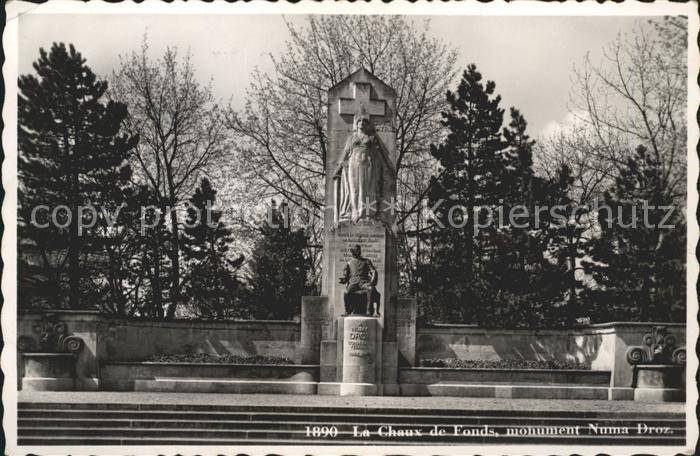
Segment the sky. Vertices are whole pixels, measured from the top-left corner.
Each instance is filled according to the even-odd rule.
[[[40,46],[48,49],[54,41],[74,44],[97,75],[105,78],[119,65],[119,57],[139,49],[144,33],[148,35],[149,48],[155,57],[159,57],[168,45],[191,51],[193,63],[202,82],[212,79],[214,95],[224,101],[232,100],[234,106],[241,107],[255,66],[266,72],[272,70],[269,54],[278,55],[283,54],[288,34],[284,20],[302,27],[305,19],[300,15],[251,15],[247,16],[217,15],[53,15],[28,14],[19,18],[19,74],[33,73],[32,62],[38,58]],[[424,19],[430,18],[431,34],[455,47],[459,54],[458,67],[463,68],[473,62],[485,78],[495,81],[497,93],[502,95],[502,107],[518,107],[527,119],[531,136],[538,137],[569,121],[567,106],[571,85],[572,69],[589,51],[594,62],[600,60],[602,48],[614,40],[619,33],[629,33],[649,19],[620,16],[610,17],[558,17],[410,16],[419,26]]]

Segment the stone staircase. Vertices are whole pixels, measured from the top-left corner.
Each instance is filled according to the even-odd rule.
[[[577,411],[575,406],[567,412],[547,410],[545,401],[540,410],[470,410],[410,408],[329,407],[305,405],[300,401],[299,405],[290,407],[235,405],[106,403],[19,402],[18,407],[18,445],[25,445],[367,445],[511,444],[642,445],[685,445],[685,417],[683,413],[657,412],[640,413],[625,411]],[[637,433],[639,424],[656,431],[641,434]],[[443,435],[430,435],[435,428],[444,430]],[[369,430],[369,436],[361,436],[364,430]],[[596,433],[589,425],[598,425]],[[561,434],[552,433],[556,427]],[[574,434],[577,425],[580,435]]]

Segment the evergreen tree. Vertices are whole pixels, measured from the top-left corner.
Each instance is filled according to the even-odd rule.
[[[442,167],[438,176],[433,179],[429,195],[429,206],[436,209],[433,226],[427,237],[431,252],[428,264],[419,267],[427,298],[430,317],[444,321],[477,323],[484,326],[518,326],[541,327],[560,323],[567,287],[566,269],[547,250],[555,233],[552,217],[548,212],[538,212],[536,208],[566,201],[568,188],[535,175],[532,158],[534,141],[527,135],[527,123],[518,109],[510,108],[510,124],[503,129],[503,110],[499,107],[500,97],[495,95],[495,85],[491,80],[483,84],[481,75],[472,64],[464,73],[456,93],[448,92],[447,97],[451,110],[442,114],[449,133],[443,143],[430,149]],[[455,303],[463,303],[459,309]]]
[[[119,134],[122,121],[127,115],[126,105],[109,101],[105,104],[101,100],[107,88],[106,82],[99,81],[74,47],[54,43],[49,53],[40,48],[40,58],[32,65],[37,74],[19,76],[18,122],[19,170],[19,201],[20,257],[31,247],[39,252],[43,270],[54,276],[61,275],[63,263],[67,262],[69,307],[76,308],[80,306],[81,287],[91,267],[80,268],[81,252],[86,245],[90,232],[80,232],[78,207],[93,204],[106,204],[120,200],[122,187],[127,186],[131,171],[127,163],[128,156],[138,139]],[[60,222],[61,228],[52,223],[46,228],[40,228],[32,223],[33,211],[41,204],[53,209],[64,204],[69,212]],[[52,262],[51,257],[61,257],[60,252],[65,252],[65,261]],[[60,304],[60,298],[56,297],[53,304]]]
[[[221,220],[222,212],[213,208],[216,200],[216,192],[207,178],[203,178],[189,202],[182,242],[182,249],[188,264],[185,293],[189,299],[191,307],[197,315],[206,318],[224,319],[232,315],[237,309],[240,313],[241,295],[244,288],[236,274],[245,258],[241,255],[234,259],[228,258],[229,245],[232,240],[231,232]]]
[[[585,233],[589,229],[585,218],[589,217],[590,208],[578,204],[570,197],[574,181],[570,168],[566,165],[562,165],[551,179],[548,179],[544,194],[546,195],[544,206],[554,209],[554,214],[547,214],[554,219],[548,220],[547,252],[556,262],[564,272],[565,276],[563,280],[566,291],[565,307],[563,307],[563,322],[569,327],[574,325],[578,317],[587,316],[587,310],[583,308],[579,291],[585,286],[577,276],[577,271],[582,269],[578,260],[585,256],[586,252],[585,241]]]
[[[171,237],[166,225],[166,220],[160,209],[154,210],[145,210],[143,218],[142,234],[145,247],[140,258],[141,277],[145,281],[144,306],[141,315],[157,318],[162,318],[166,316],[166,309],[170,306],[168,291],[172,286],[171,266],[170,247]],[[143,185],[141,195],[148,204],[144,207],[154,208],[159,206],[160,199],[150,188]]]
[[[667,183],[666,175],[658,157],[643,146],[638,146],[634,157],[630,158],[620,170],[614,184],[604,195],[605,205],[600,206],[598,212],[600,236],[590,244],[589,254],[592,260],[583,263],[599,287],[591,293],[591,312],[597,320],[619,319],[645,321],[685,321],[685,267],[686,229],[682,210],[674,205],[673,190]]]
[[[439,162],[442,168],[439,176],[432,178],[428,195],[429,207],[434,208],[433,228],[428,235],[430,254],[427,264],[422,265],[419,273],[429,301],[446,304],[450,308],[437,311],[452,321],[467,321],[472,319],[477,305],[472,288],[475,267],[480,261],[482,255],[480,239],[475,229],[475,209],[479,207],[492,207],[497,203],[501,192],[497,180],[503,169],[503,158],[501,154],[505,146],[501,136],[503,111],[499,106],[501,97],[494,94],[496,85],[492,80],[482,84],[482,76],[472,64],[463,74],[456,92],[447,91],[449,110],[442,113],[443,124],[448,130],[448,135],[440,145],[431,145],[431,153]],[[460,309],[455,303],[464,303]]]
[[[504,214],[498,221],[483,229],[483,244],[486,250],[478,276],[474,281],[474,289],[483,310],[474,314],[474,322],[483,326],[534,327],[552,326],[561,323],[563,315],[561,309],[566,289],[565,269],[546,254],[553,227],[551,216],[548,211],[537,211],[541,207],[548,208],[566,198],[566,189],[535,175],[533,169],[532,153],[534,142],[527,134],[527,122],[518,110],[511,108],[511,122],[503,131],[505,147],[501,154],[501,168],[494,173],[495,179],[500,188],[496,190],[500,196],[498,209]]]
[[[159,318],[164,316],[164,302],[168,299],[164,293],[169,284],[167,247],[169,240],[164,217],[150,210],[158,200],[148,186],[136,185],[129,188],[121,208],[111,213],[115,223],[107,224],[100,216],[99,225],[101,232],[100,240],[107,257],[107,264],[103,271],[93,275],[96,281],[104,290],[100,305],[104,312],[125,316],[144,316]]]
[[[302,229],[292,229],[288,221],[288,207],[284,202],[278,208],[273,200],[269,213],[269,217],[260,229],[260,237],[255,244],[250,262],[251,270],[250,281],[252,297],[251,305],[254,317],[258,319],[290,319],[300,314],[301,297],[308,293],[307,277],[309,270],[309,264],[305,255],[305,249],[307,245],[307,236]]]
[[[537,182],[533,169],[533,148],[535,141],[531,140],[527,132],[527,122],[518,109],[510,108],[511,121],[503,131],[503,136],[506,147],[503,153],[503,169],[501,173],[501,178],[508,181],[509,185],[504,185],[502,194],[505,203],[511,206],[522,204],[529,208],[529,213],[533,214],[532,208],[535,203]]]

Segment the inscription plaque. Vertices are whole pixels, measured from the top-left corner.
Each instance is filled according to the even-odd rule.
[[[336,277],[340,276],[346,263],[352,258],[350,248],[356,244],[360,245],[363,257],[368,259],[372,262],[378,273],[377,291],[381,294],[380,305],[380,311],[383,312],[385,300],[386,260],[386,229],[380,224],[359,222],[360,224],[342,223],[334,233],[331,249],[334,260],[333,266]],[[346,285],[338,284],[336,279],[333,296],[337,315],[344,313],[343,304],[343,293]]]
[[[376,363],[378,346],[377,345],[377,336],[378,324],[376,319],[361,317],[345,317],[344,322],[343,353],[343,371],[342,378],[343,382],[356,383],[376,383]]]

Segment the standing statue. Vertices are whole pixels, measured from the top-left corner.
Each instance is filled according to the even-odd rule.
[[[352,257],[344,267],[343,274],[339,279],[340,284],[346,284],[346,289],[344,295],[345,314],[365,314],[371,316],[379,316],[380,294],[376,289],[376,285],[378,280],[378,272],[370,260],[362,257],[360,245],[355,245],[350,250]]]
[[[377,135],[368,115],[364,114],[355,115],[353,133],[348,137],[342,154],[342,158],[337,165],[334,175],[336,193],[337,221],[350,220],[354,222],[364,218],[375,218],[380,210],[383,185],[384,172],[387,168],[395,176],[395,169],[386,149]]]

